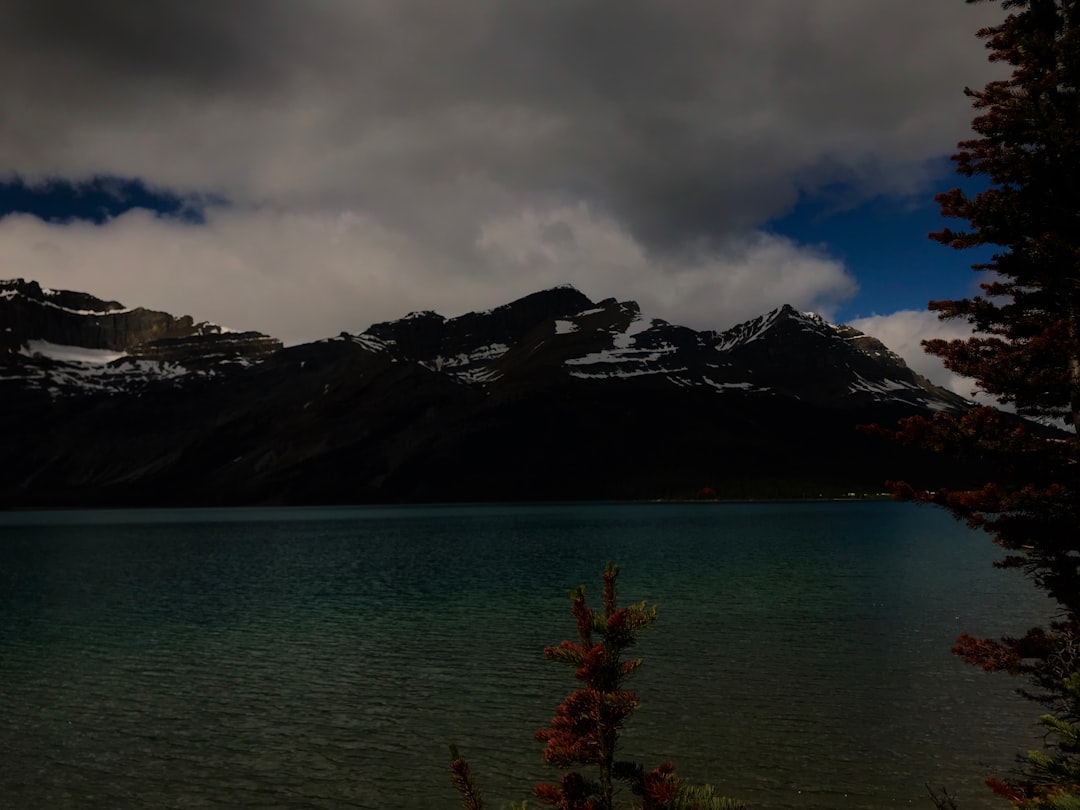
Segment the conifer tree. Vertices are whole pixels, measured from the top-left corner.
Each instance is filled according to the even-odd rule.
[[[532,793],[543,803],[565,810],[615,810],[615,780],[623,781],[630,789],[633,810],[744,810],[741,802],[718,795],[712,785],[690,785],[680,780],[670,760],[647,772],[641,764],[616,759],[620,729],[639,702],[636,693],[625,688],[627,678],[641,666],[642,659],[626,659],[623,654],[635,644],[641,632],[655,621],[657,608],[644,602],[618,608],[616,589],[619,567],[608,562],[603,575],[603,609],[597,612],[588,606],[583,584],[570,592],[572,613],[576,622],[579,639],[544,648],[544,657],[571,665],[581,685],[558,706],[550,726],[536,732],[536,738],[545,744],[544,758],[547,763],[564,769],[585,766],[589,773],[566,770],[557,784],[538,783]],[[483,800],[466,760],[451,746],[451,781],[460,796],[464,810],[484,810]],[[526,801],[511,810],[526,810]]]
[[[545,658],[571,665],[582,687],[570,694],[558,708],[550,727],[537,731],[536,738],[545,744],[544,761],[557,766],[596,765],[599,777],[594,781],[575,772],[566,772],[559,785],[541,784],[533,792],[542,801],[567,810],[612,810],[616,746],[621,725],[639,703],[635,692],[624,688],[626,679],[642,664],[640,659],[623,660],[624,652],[634,645],[641,632],[656,620],[656,606],[648,607],[645,602],[618,609],[616,601],[616,583],[618,567],[608,563],[603,576],[603,610],[597,614],[586,603],[585,586],[581,585],[571,594],[572,608],[579,635],[579,642],[565,641],[556,647],[545,647]],[[634,765],[621,771],[632,778],[639,774],[643,789],[666,806],[674,796],[673,764],[667,763],[649,774]]]
[[[1076,709],[1069,687],[1080,668],[1080,443],[1076,432],[1080,422],[1080,0],[998,0],[1009,13],[1001,23],[978,32],[990,51],[990,60],[1012,66],[1011,77],[966,92],[978,112],[971,125],[977,137],[961,142],[953,159],[960,175],[985,178],[987,189],[969,196],[959,188],[937,196],[943,215],[967,221],[965,230],[945,229],[930,236],[951,248],[995,246],[991,260],[972,266],[988,276],[978,297],[930,302],[941,317],[967,319],[977,336],[964,340],[925,342],[925,349],[942,358],[948,368],[975,379],[979,387],[1028,416],[1066,424],[1065,432],[1047,431],[990,408],[977,408],[959,419],[946,415],[906,420],[894,435],[899,441],[977,460],[994,478],[965,491],[918,489],[903,483],[893,485],[899,496],[941,505],[972,526],[985,530],[1007,551],[997,566],[1021,569],[1058,604],[1056,619],[1017,638],[985,639],[962,635],[953,651],[982,668],[1027,676],[1036,689],[1027,695],[1053,705],[1061,717]],[[1018,806],[1055,807],[1077,791],[1078,750],[1062,746],[1056,752],[1062,768],[1038,768],[1032,758],[1027,780],[992,784]]]

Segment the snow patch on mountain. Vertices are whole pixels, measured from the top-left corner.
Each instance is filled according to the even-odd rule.
[[[706,377],[702,377],[701,382],[720,391],[736,390],[751,391],[767,391],[769,389],[756,386],[748,382],[719,382]]]
[[[415,311],[407,314],[400,320],[405,321],[419,320],[436,319],[442,321],[446,318],[431,310],[423,310],[421,311]]]
[[[620,366],[597,370],[572,370],[568,373],[574,377],[584,379],[602,379],[627,378],[663,374],[669,374],[688,371],[685,367],[675,369]],[[671,380],[677,382],[676,377]]]
[[[45,360],[47,364],[29,363],[20,367],[17,373],[4,375],[6,379],[35,383],[44,387],[53,398],[73,394],[133,394],[150,384],[189,377],[211,377],[217,374],[212,370],[194,371],[178,363],[135,359],[125,355],[109,361],[103,360],[108,352],[81,355],[86,359],[72,359],[80,356],[79,352],[95,352],[77,347],[60,347],[60,351],[49,350],[48,356],[40,351],[28,356],[39,362]],[[71,352],[62,351],[69,348],[79,350]],[[31,341],[35,343],[47,343],[44,341]]]
[[[132,308],[126,308],[103,310],[93,310],[75,309],[59,305],[49,301],[40,301],[35,303],[71,314],[95,316],[125,314],[135,310]]]
[[[631,319],[626,329],[615,335],[614,344],[615,349],[628,349],[633,346],[636,341],[636,336],[648,331],[653,325],[654,321],[651,319],[647,320],[642,317],[640,313],[635,313]],[[673,350],[675,347],[669,347]]]
[[[504,376],[496,370],[481,367],[479,368],[467,369],[453,372],[454,376],[468,384],[481,384],[494,381]]]
[[[627,347],[600,351],[577,358],[570,358],[565,361],[566,365],[577,366],[603,364],[613,364],[632,365],[658,362],[663,357],[677,350],[669,344],[663,344],[659,347],[641,348]]]
[[[601,363],[632,362],[643,362],[657,359],[660,353],[675,350],[669,345],[642,350],[635,349],[637,336],[646,332],[652,327],[654,321],[644,319],[639,312],[634,311],[625,327],[614,326],[609,329],[612,339],[612,348],[595,352],[576,358],[572,358],[565,361],[567,365],[588,365]]]
[[[434,370],[439,371],[445,369],[451,369],[497,359],[502,356],[510,349],[508,345],[500,343],[492,343],[477,348],[470,352],[447,357],[437,356],[422,364]]]
[[[929,410],[939,412],[947,412],[955,409],[946,403],[925,398],[920,398],[917,401]]]
[[[394,340],[387,338],[379,338],[366,333],[347,336],[350,341],[373,353],[378,353],[383,352],[395,344]]]
[[[904,390],[920,390],[920,386],[907,382],[894,379],[886,379],[879,382],[871,381],[854,371],[855,381],[849,386],[849,390],[854,393],[863,392],[882,394],[888,395],[893,392]]]
[[[126,352],[104,349],[96,349],[52,343],[44,340],[28,340],[20,353],[29,357],[39,357],[59,362],[71,362],[90,365],[104,365],[127,356]]]
[[[495,342],[480,346],[469,352],[448,356],[437,356],[428,360],[420,361],[420,365],[437,372],[446,372],[469,384],[478,384],[495,380],[502,376],[498,371],[489,368],[487,364],[500,358],[511,349],[508,345]]]
[[[571,367],[570,374],[577,377],[625,377],[664,373],[676,371],[656,364],[665,356],[676,352],[678,348],[664,341],[647,347],[637,347],[637,337],[649,331],[655,325],[653,320],[644,318],[635,311],[625,328],[612,328],[612,347],[578,357],[566,359],[565,365]],[[583,371],[581,366],[607,366],[607,369]]]

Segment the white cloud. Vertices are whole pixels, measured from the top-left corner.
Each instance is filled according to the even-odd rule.
[[[293,343],[361,329],[373,320],[400,316],[416,302],[414,295],[437,271],[407,242],[358,215],[345,213],[321,217],[308,213],[212,211],[205,226],[189,225],[134,211],[101,226],[86,224],[52,225],[30,217],[9,217],[0,221],[0,262],[9,274],[35,279],[47,286],[89,292],[100,297],[220,323],[236,329],[252,329],[267,332]]]
[[[295,343],[363,329],[375,321],[393,319],[417,309],[434,309],[448,316],[493,306],[556,284],[571,283],[595,299],[610,297],[637,300],[648,315],[699,328],[724,328],[784,303],[826,314],[854,293],[855,283],[841,264],[816,250],[803,248],[781,237],[759,233],[712,248],[689,251],[680,258],[651,256],[625,229],[581,204],[543,209],[529,208],[484,222],[466,259],[445,255],[354,212],[318,214],[261,210],[213,209],[205,226],[190,225],[135,211],[98,226],[87,224],[48,224],[24,215],[0,220],[0,263],[8,274],[36,279],[47,286],[87,291],[98,296],[218,322],[237,329],[257,329]]]

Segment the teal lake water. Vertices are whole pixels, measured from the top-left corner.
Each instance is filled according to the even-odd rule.
[[[980,782],[1012,767],[1016,750],[1037,744],[1037,707],[1014,696],[1015,681],[966,667],[948,651],[960,631],[1001,636],[1045,620],[1051,604],[1017,573],[993,570],[996,547],[938,510],[891,503],[473,506],[0,513],[0,808],[396,808],[434,810],[457,807],[446,769],[451,741],[468,756],[493,809],[527,797],[533,782],[558,775],[543,764],[533,736],[575,684],[570,670],[542,659],[542,646],[575,636],[566,590],[583,581],[595,597],[605,560],[621,564],[620,601],[658,602],[660,617],[637,649],[645,662],[634,683],[643,705],[626,727],[624,755],[654,765],[673,758],[680,772],[762,808],[931,808],[923,784],[946,785],[965,810],[998,806]]]

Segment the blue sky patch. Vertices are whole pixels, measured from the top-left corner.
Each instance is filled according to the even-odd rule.
[[[222,200],[208,195],[184,196],[160,189],[151,188],[139,179],[98,176],[89,180],[77,182],[63,179],[51,179],[39,184],[29,184],[19,178],[0,183],[0,217],[18,213],[32,215],[51,223],[64,223],[84,221],[100,225],[133,209],[149,210],[160,216],[192,224],[204,224],[207,206],[222,204]]]

